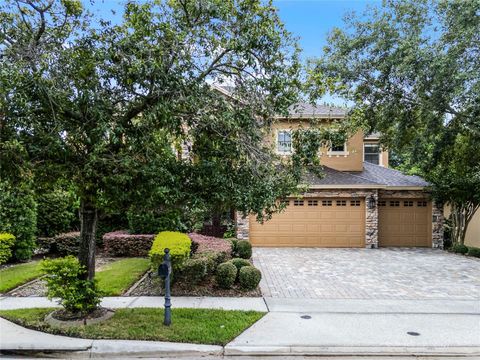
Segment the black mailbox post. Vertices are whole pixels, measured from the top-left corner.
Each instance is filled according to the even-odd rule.
[[[170,288],[171,266],[170,257],[168,247],[163,251],[165,251],[164,259],[163,263],[159,266],[158,270],[158,274],[165,282],[165,302],[164,307],[165,305],[164,320],[164,325],[169,326],[171,323],[171,301]]]

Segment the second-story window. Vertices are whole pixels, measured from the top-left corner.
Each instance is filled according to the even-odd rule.
[[[286,130],[281,130],[283,131],[278,131],[277,136],[277,149],[278,153],[283,154],[290,154],[292,151],[292,137],[291,132]]]
[[[364,161],[378,165],[379,165],[380,161],[380,152],[379,145],[377,144],[365,144],[364,147]]]

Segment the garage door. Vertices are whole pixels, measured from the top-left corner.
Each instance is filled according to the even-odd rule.
[[[272,219],[261,224],[255,221],[255,216],[250,216],[250,240],[253,246],[278,247],[364,247],[365,241],[365,206],[364,199],[319,199],[289,200],[288,205],[284,212],[274,215]]]
[[[425,200],[411,199],[380,199],[378,203],[379,215],[379,246],[388,247],[388,246],[411,247],[431,247],[431,203]]]

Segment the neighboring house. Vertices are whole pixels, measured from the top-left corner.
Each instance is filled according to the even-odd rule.
[[[380,148],[378,136],[373,135],[365,136],[360,130],[344,144],[336,144],[330,149],[322,149],[321,163],[324,167],[325,177],[319,178],[312,174],[305,175],[304,182],[310,189],[300,197],[291,197],[285,210],[262,224],[257,222],[254,215],[243,218],[240,213],[236,213],[237,237],[243,239],[249,239],[254,246],[277,247],[347,247],[370,248],[394,246],[423,247],[441,248],[443,244],[443,209],[430,200],[429,194],[423,189],[429,184],[419,177],[405,175],[398,171],[388,168],[388,153]],[[300,104],[292,108],[288,117],[276,119],[270,141],[278,153],[284,156],[290,156],[292,152],[292,129],[308,126],[310,120],[314,118],[327,124],[331,121],[345,119],[346,112],[341,108]]]
[[[475,247],[480,247],[480,210],[477,210],[473,217],[468,225],[466,234],[465,239],[465,245]],[[444,208],[445,217],[446,219],[450,216],[451,210],[449,205],[447,204]]]

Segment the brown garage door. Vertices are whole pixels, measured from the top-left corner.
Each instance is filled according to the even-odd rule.
[[[430,220],[431,212],[431,202],[425,200],[411,199],[380,199],[378,203],[379,207],[379,246],[420,247],[431,247],[431,224]]]
[[[261,224],[255,221],[255,216],[250,216],[250,240],[253,246],[278,247],[364,247],[365,241],[365,206],[364,199],[319,199],[290,200],[288,205],[284,212],[274,215],[272,219]]]

